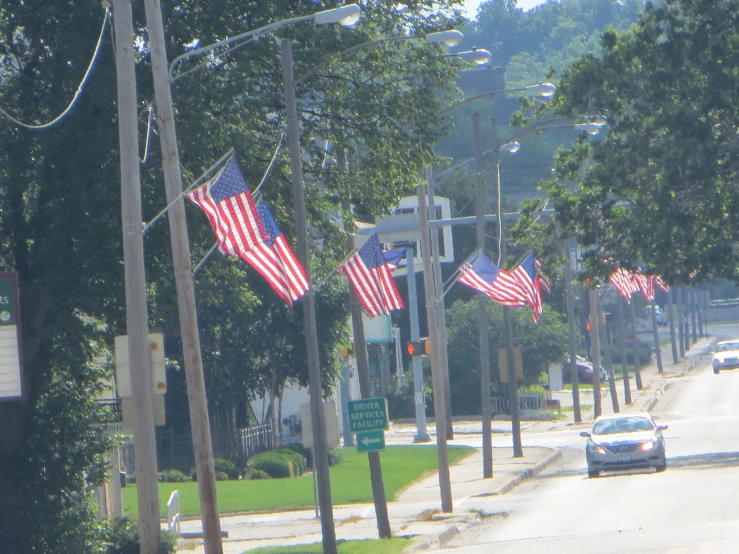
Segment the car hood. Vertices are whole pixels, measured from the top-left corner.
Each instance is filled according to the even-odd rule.
[[[654,432],[648,431],[642,432],[634,432],[614,434],[604,435],[593,435],[591,439],[597,445],[606,447],[611,446],[616,446],[622,444],[631,444],[644,442],[655,439],[655,435]]]
[[[722,358],[739,357],[739,350],[726,350],[728,351],[715,352],[714,354],[714,358]]]

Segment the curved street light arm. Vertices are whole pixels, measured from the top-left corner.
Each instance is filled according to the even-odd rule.
[[[260,35],[267,33],[288,25],[305,21],[314,20],[316,14],[301,16],[271,23],[262,27],[231,37],[222,40],[207,46],[190,51],[174,58],[170,64],[168,73],[170,84],[174,81],[173,75],[174,69],[180,62],[193,56],[202,54],[233,43],[251,38],[256,38]]]
[[[475,96],[461,101],[441,111],[442,116],[443,115],[456,108],[482,99],[494,97],[500,95],[519,92],[534,92],[534,95],[541,95],[541,92],[535,92],[531,89],[537,89],[540,85],[533,85],[531,86],[497,90]]]

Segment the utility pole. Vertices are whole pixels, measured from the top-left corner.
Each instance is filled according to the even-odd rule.
[[[673,365],[677,364],[679,360],[678,348],[676,335],[675,324],[674,304],[673,300],[674,298],[673,287],[668,292],[668,320],[670,331],[671,341],[672,361]]]
[[[573,403],[573,415],[575,424],[582,422],[581,413],[577,364],[576,337],[576,327],[574,305],[574,298],[572,282],[573,280],[573,273],[571,253],[571,243],[572,239],[568,239],[565,243],[566,256],[565,277],[566,304],[568,320],[569,348],[570,369]]]
[[[517,378],[515,368],[512,323],[510,308],[503,305],[504,336],[506,347],[506,357],[509,399],[511,416],[513,451],[514,457],[523,457],[521,433],[520,415],[517,386]],[[504,263],[506,256],[506,251],[504,233],[504,226],[502,220],[502,213],[499,177],[499,154],[500,146],[499,142],[497,121],[494,117],[491,121],[492,129],[493,161],[493,172],[494,194],[498,200],[496,209],[499,232],[500,264]]]
[[[658,327],[656,319],[656,304],[654,298],[652,298],[651,303],[651,319],[653,327],[653,335],[655,346],[656,359],[659,373],[663,373],[663,368],[661,352],[661,348],[659,338],[659,334]]]
[[[600,326],[599,309],[599,296],[597,286],[593,285],[589,290],[590,298],[591,341],[591,357],[593,368],[593,376],[592,380],[594,404],[594,418],[600,416],[602,412],[600,384],[600,343],[599,330]]]
[[[414,385],[414,400],[417,432],[414,438],[414,443],[425,443],[431,440],[427,430],[427,423],[425,411],[424,375],[421,356],[412,356],[412,362]],[[406,263],[407,283],[409,302],[410,336],[412,342],[420,341],[418,306],[414,261],[415,251],[411,248],[406,248]]]
[[[363,399],[372,397],[369,375],[369,369],[363,321],[362,308],[356,295],[350,292],[349,299],[354,339],[354,352],[356,357],[361,396]],[[371,482],[378,531],[380,539],[391,538],[392,534],[389,520],[386,496],[384,486],[380,456],[380,452],[367,452],[368,458]],[[350,225],[345,220],[344,229],[347,235],[347,244],[349,252],[353,252],[355,248],[354,236]],[[338,168],[342,173],[346,171],[345,150],[340,146],[336,151]],[[342,210],[346,213],[350,213],[350,203],[345,198],[342,202]]]
[[[436,427],[439,486],[442,512],[449,513],[453,511],[446,433],[446,422],[444,406],[444,386],[438,351],[439,335],[438,312],[436,308],[436,298],[432,263],[430,255],[431,251],[428,218],[428,206],[426,186],[418,185],[417,191],[422,241],[422,254],[424,274],[424,284],[428,332],[432,350],[430,357],[431,361]]]
[[[482,451],[483,455],[483,478],[493,478],[493,465],[491,419],[491,386],[487,302],[487,297],[483,292],[478,292],[478,328],[481,386]],[[473,116],[473,122],[475,157],[476,189],[476,245],[478,250],[484,252],[485,246],[485,215],[487,203],[483,182],[482,165],[482,152],[479,125],[479,113],[475,112]]]
[[[323,548],[324,554],[337,554],[337,549],[332,506],[325,421],[322,402],[322,392],[317,335],[315,300],[310,267],[310,253],[308,241],[308,229],[302,169],[302,163],[292,58],[291,43],[287,40],[281,40],[281,56],[287,116],[287,132],[292,178],[292,187],[298,251],[298,257],[304,268],[309,289],[302,299],[306,341],[311,415],[314,437],[315,465],[318,487]],[[355,341],[355,348],[359,349]]]
[[[685,318],[682,298],[681,291],[682,287],[678,287],[675,292],[677,308],[678,327],[679,351],[680,358],[685,357],[685,332],[684,322]]]
[[[149,354],[148,323],[139,165],[138,122],[131,0],[113,0],[114,21],[116,37],[116,61],[120,157],[122,226],[124,255],[126,314],[129,364],[136,417],[134,421],[134,439],[138,510],[138,528],[141,554],[158,554],[160,542],[160,523],[152,380]],[[113,475],[115,481],[120,475]]]
[[[608,330],[603,315],[602,306],[600,302],[598,304],[598,315],[600,323],[599,327],[600,341],[603,347],[605,366],[608,377],[609,390],[612,402],[613,413],[619,413],[620,411],[614,372],[612,362],[611,342],[608,337]]]
[[[688,290],[689,297],[690,301],[691,311],[692,333],[692,340],[693,344],[697,342],[697,323],[696,316],[697,309],[696,294],[696,290],[692,285]]]
[[[450,385],[449,379],[447,341],[445,310],[439,248],[438,228],[430,229],[432,261],[433,259],[434,278],[439,327],[439,343],[437,348],[440,359],[440,364],[444,385],[444,405],[446,425],[447,440],[453,439],[453,428]],[[429,166],[427,173],[429,212],[429,220],[436,220],[436,210],[434,193],[435,181],[433,175],[433,169]]]
[[[624,299],[619,295],[617,302],[617,316],[619,328],[619,333],[620,337],[619,344],[622,366],[622,372],[624,391],[624,402],[627,406],[632,403],[626,349],[625,341],[626,335],[626,326],[624,321],[623,308]]]
[[[639,346],[640,342],[637,335],[636,328],[636,319],[634,301],[630,302],[630,310],[632,329],[634,337],[633,353],[634,355],[634,372],[636,385],[638,390],[642,390],[643,387],[641,377],[640,370],[641,368],[639,352]]]
[[[181,173],[165,46],[165,36],[160,4],[157,0],[145,0],[145,8],[154,85],[167,201],[171,206],[168,213],[184,363],[200,502],[203,533],[206,554],[223,554],[209,421],[198,327],[192,266],[184,203]]]

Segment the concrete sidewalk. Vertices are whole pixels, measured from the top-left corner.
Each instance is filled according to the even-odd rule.
[[[417,538],[414,547],[420,549],[435,548],[480,519],[475,506],[475,498],[504,494],[521,482],[535,475],[560,456],[559,451],[537,447],[525,447],[523,458],[513,458],[511,448],[494,448],[494,476],[490,479],[482,479],[482,453],[480,449],[450,468],[450,478],[454,511],[450,514],[440,514],[440,498],[438,474],[428,475],[399,493],[396,500],[387,504],[393,537]],[[223,538],[224,554],[237,554],[257,547],[315,543],[322,540],[320,521],[314,509],[264,514],[225,515],[221,517],[222,530],[228,532],[228,538]],[[362,540],[379,538],[373,504],[334,506],[333,513],[337,540]],[[199,519],[181,522],[181,533],[196,533],[202,531]],[[205,553],[201,540],[184,541],[183,547],[196,554]]]

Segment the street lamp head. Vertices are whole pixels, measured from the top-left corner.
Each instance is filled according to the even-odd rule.
[[[599,125],[605,125],[607,124],[607,120],[605,116],[601,115],[597,115],[596,117],[592,118],[592,123]]]
[[[556,86],[551,83],[543,83],[541,82],[536,85],[526,87],[526,91],[530,94],[534,96],[538,96],[544,98],[551,98],[554,94],[556,90]]]
[[[488,50],[476,48],[471,49],[473,50],[460,52],[452,55],[458,57],[471,62],[478,64],[478,65],[486,63],[491,60],[492,54]]]
[[[500,151],[505,151],[511,154],[513,154],[517,153],[520,149],[520,143],[516,141],[513,141],[508,143],[504,144],[500,147]]]
[[[600,131],[602,125],[594,122],[590,122],[584,123],[575,124],[574,127],[577,130],[585,131],[587,133],[592,136],[597,135]]]
[[[361,14],[361,8],[356,3],[347,5],[319,12],[314,15],[314,23],[317,25],[325,25],[338,23],[342,26],[349,27],[354,25],[359,21]]]
[[[425,36],[426,42],[431,43],[443,44],[448,47],[452,47],[458,45],[462,40],[464,36],[462,32],[457,30],[452,29],[452,30],[430,33]]]

